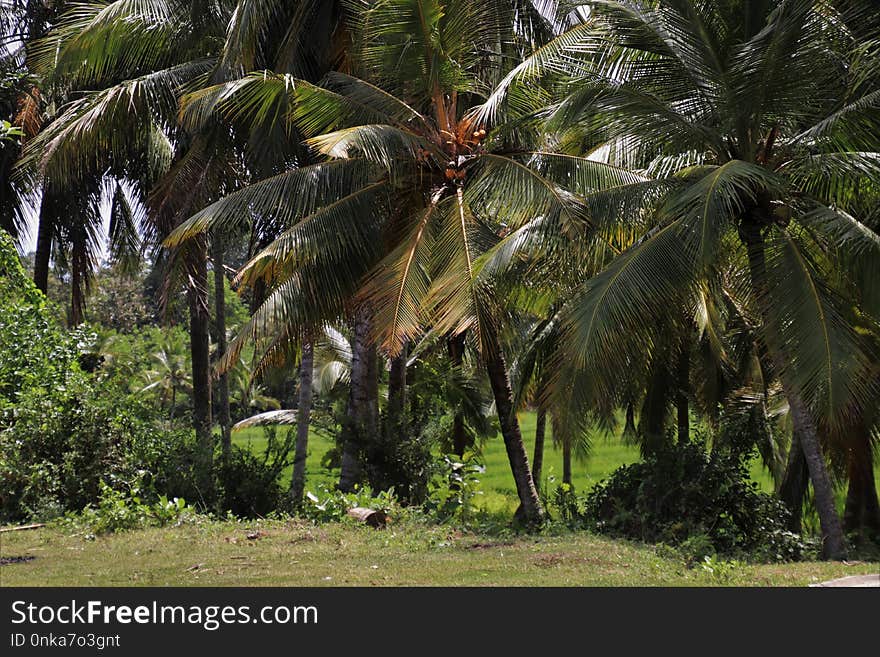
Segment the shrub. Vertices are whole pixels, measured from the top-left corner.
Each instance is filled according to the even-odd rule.
[[[182,498],[174,498],[170,500],[165,496],[161,496],[153,503],[146,502],[141,499],[137,488],[127,492],[116,490],[102,482],[100,497],[96,504],[88,506],[78,514],[68,514],[65,521],[70,525],[83,528],[93,534],[109,533],[151,526],[163,526],[180,522],[187,517],[195,517],[195,510]]]
[[[707,453],[704,443],[698,442],[666,446],[641,462],[621,467],[606,480],[596,485],[584,500],[583,520],[598,532],[649,542],[683,546],[696,560],[717,554],[748,554],[757,559],[784,561],[802,558],[805,547],[799,537],[786,530],[787,509],[780,501],[757,490],[757,485],[748,478],[747,455],[724,452]]]
[[[317,492],[310,491],[306,493],[304,503],[297,511],[299,515],[316,523],[335,522],[347,520],[347,511],[356,507],[370,508],[390,515],[399,511],[399,503],[393,491],[382,491],[376,494],[368,487],[359,487],[349,493],[320,487]]]
[[[27,277],[8,238],[0,230],[0,521],[46,519],[99,502],[102,481],[113,490],[125,490],[143,480],[152,490],[189,498],[191,491],[186,488],[185,446],[189,433],[163,430],[156,406],[129,391],[130,375],[120,368],[104,368],[100,360],[89,356],[96,337],[85,328],[66,333],[55,323],[44,298]]]
[[[475,510],[474,503],[475,497],[483,493],[479,489],[479,477],[486,468],[470,459],[459,461],[457,457],[445,455],[440,458],[435,467],[436,475],[431,483],[431,493],[424,505],[424,510],[441,521],[456,520],[466,522],[472,517]]]
[[[228,511],[239,517],[263,517],[284,506],[284,492],[279,482],[279,478],[282,472],[291,462],[290,458],[295,439],[295,433],[292,429],[284,432],[283,437],[279,437],[277,427],[263,427],[267,445],[259,456],[250,450],[233,446],[228,459],[224,461],[220,458],[217,470],[221,491],[221,503],[223,510]]]

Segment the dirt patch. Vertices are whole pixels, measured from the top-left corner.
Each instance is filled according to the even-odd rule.
[[[9,557],[0,557],[0,566],[28,562],[33,560],[36,558],[33,556],[11,556]]]
[[[500,541],[498,542],[479,542],[473,543],[463,546],[464,549],[469,550],[482,550],[495,548],[508,547],[516,544],[514,541]]]
[[[620,565],[614,562],[594,557],[587,557],[561,553],[547,553],[538,555],[534,558],[533,562],[536,566],[544,568],[549,568],[557,566],[564,563],[569,564],[588,564],[592,566],[598,566],[607,567]]]

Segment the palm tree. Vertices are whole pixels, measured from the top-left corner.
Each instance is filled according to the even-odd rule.
[[[846,549],[823,451],[846,439],[848,425],[866,415],[878,390],[870,369],[877,356],[855,329],[855,316],[879,317],[854,289],[854,255],[877,266],[879,236],[858,215],[857,198],[876,198],[880,161],[878,145],[880,79],[877,52],[846,27],[851,15],[842,20],[826,2],[789,0],[740,4],[702,4],[684,0],[640,3],[601,1],[588,3],[594,34],[572,32],[531,67],[573,68],[560,54],[577,63],[572,89],[553,111],[549,124],[563,140],[579,136],[604,145],[604,158],[644,173],[644,181],[587,199],[595,218],[616,214],[616,227],[639,234],[637,241],[581,286],[560,313],[567,360],[559,367],[560,379],[584,381],[573,406],[607,395],[613,378],[636,362],[648,362],[662,342],[654,328],[668,316],[668,308],[715,279],[722,256],[737,258],[764,356],[785,394],[790,418],[808,467],[821,524],[825,555],[841,559]]]
[[[510,68],[506,54],[524,48],[515,31],[513,11],[508,3],[462,2],[449,11],[437,1],[359,2],[352,29],[359,77],[335,71],[317,85],[266,70],[191,94],[185,101],[184,116],[196,125],[218,114],[237,121],[247,115],[297,127],[308,138],[307,145],[326,158],[257,183],[204,209],[173,234],[167,243],[175,245],[204,231],[233,226],[247,212],[276,217],[288,228],[249,263],[240,275],[245,282],[272,281],[273,290],[238,341],[276,333],[286,327],[338,314],[354,297],[363,324],[372,321],[371,337],[392,357],[430,326],[441,334],[468,336],[488,373],[524,517],[536,521],[542,514],[515,415],[499,330],[506,317],[480,277],[480,257],[498,244],[500,235],[538,217],[569,236],[586,230],[584,206],[563,187],[572,170],[598,184],[621,180],[617,169],[579,158],[562,158],[535,150],[528,142],[539,98],[519,98],[492,127],[474,112]]]
[[[37,275],[48,261],[40,239],[50,242],[57,237],[69,237],[73,288],[72,319],[80,317],[90,254],[94,254],[96,213],[89,214],[80,206],[85,199],[94,210],[104,181],[125,181],[145,211],[139,230],[153,246],[179,221],[232,187],[239,178],[238,161],[226,135],[213,131],[210,125],[198,134],[187,132],[177,123],[177,98],[183,86],[216,73],[220,63],[216,45],[222,42],[230,11],[223,3],[117,0],[106,4],[78,5],[63,15],[47,36],[35,44],[31,53],[36,68],[71,100],[60,107],[52,124],[28,144],[21,166],[44,180],[43,202],[61,206],[67,222],[51,224],[39,232]],[[200,485],[205,499],[211,498],[213,447],[211,428],[207,240],[197,240],[172,256],[170,275],[185,277],[190,313],[191,356],[193,385],[193,424],[199,439]]]

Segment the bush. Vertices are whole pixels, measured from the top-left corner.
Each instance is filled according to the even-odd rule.
[[[757,490],[757,485],[748,478],[747,455],[719,452],[708,454],[701,441],[687,444],[666,446],[641,462],[621,467],[606,480],[596,485],[584,500],[583,520],[598,532],[649,542],[681,546],[695,561],[716,554],[747,554],[760,560],[785,561],[802,558],[805,547],[798,536],[786,531],[787,509],[780,501]]]
[[[474,499],[483,492],[479,490],[479,476],[485,472],[485,467],[469,459],[460,462],[455,456],[441,456],[435,467],[437,474],[431,482],[431,493],[424,505],[424,510],[442,522],[454,519],[465,523],[469,521],[475,512]]]
[[[234,445],[227,461],[220,459],[217,470],[221,491],[221,505],[224,511],[228,511],[239,517],[263,517],[283,507],[285,503],[284,492],[279,482],[279,478],[282,472],[291,462],[290,458],[295,439],[295,431],[287,430],[282,437],[278,437],[278,428],[273,426],[263,428],[266,439],[266,446],[262,454],[257,456],[249,449],[242,449]]]
[[[68,514],[66,520],[69,525],[84,528],[92,534],[102,534],[152,526],[166,526],[173,523],[178,523],[188,517],[195,517],[195,510],[182,498],[174,498],[170,500],[164,495],[152,503],[142,502],[137,488],[127,492],[116,490],[102,482],[100,498],[96,504],[88,506],[78,514]]]
[[[126,490],[143,481],[151,490],[191,498],[187,485],[186,449],[189,432],[163,430],[157,407],[129,390],[130,377],[123,369],[104,368],[99,359],[88,357],[96,337],[85,328],[66,333],[55,323],[44,298],[27,277],[8,238],[0,230],[0,521],[7,522],[29,519],[46,519],[99,502],[102,482],[114,490]]]
[[[347,510],[357,507],[368,508],[388,514],[399,512],[399,503],[393,491],[384,491],[374,494],[369,487],[360,487],[349,493],[320,487],[317,493],[310,491],[306,493],[303,505],[297,511],[299,516],[317,523],[336,522],[348,520]]]
[[[370,487],[374,490],[393,490],[402,503],[408,505],[418,505],[427,498],[429,482],[433,473],[433,457],[431,453],[431,442],[424,436],[411,436],[386,426],[374,440],[369,441],[364,450],[365,470]]]

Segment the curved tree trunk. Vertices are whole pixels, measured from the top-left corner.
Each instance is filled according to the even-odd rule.
[[[303,341],[302,356],[300,366],[300,381],[297,412],[297,433],[293,469],[290,492],[291,503],[294,508],[301,504],[304,492],[310,419],[313,393],[313,377],[314,357],[313,346],[310,341]]]
[[[539,406],[537,411],[534,450],[534,454],[532,468],[532,478],[536,489],[540,494],[540,484],[542,472],[545,443],[546,425],[546,410]]]
[[[225,281],[224,244],[222,238],[218,235],[214,235],[212,242],[212,259],[215,299],[215,321],[216,359],[219,361],[227,351],[225,297]],[[224,372],[218,377],[216,386],[217,394],[215,405],[217,420],[221,429],[221,441],[222,453],[224,461],[228,460],[231,450],[231,427],[228,374]]]
[[[845,558],[847,550],[841,522],[835,506],[833,490],[822,449],[816,424],[798,391],[793,387],[787,377],[784,357],[774,345],[772,340],[765,334],[764,342],[768,349],[776,374],[782,384],[783,391],[789,403],[789,409],[794,431],[799,437],[813,487],[815,502],[823,536],[823,557],[837,560]],[[760,223],[754,220],[743,226],[743,237],[747,247],[751,282],[761,312],[763,327],[766,332],[770,314],[767,306],[769,302],[763,237]]]
[[[195,238],[187,248],[187,267],[190,278],[187,290],[190,320],[190,341],[193,395],[193,424],[196,433],[197,443],[196,483],[205,505],[210,506],[214,500],[213,465],[214,442],[212,433],[209,340],[210,312],[208,306],[207,281],[207,248],[204,238]]]
[[[533,479],[519,425],[513,406],[513,397],[503,356],[496,344],[494,348],[484,350],[484,360],[494,397],[502,434],[520,502],[517,516],[526,522],[532,524],[541,522],[545,515]]]

